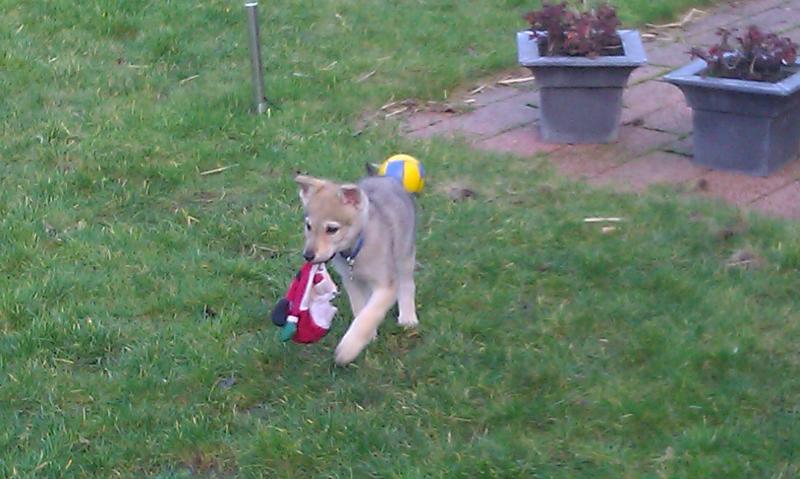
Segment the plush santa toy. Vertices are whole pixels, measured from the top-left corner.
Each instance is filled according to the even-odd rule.
[[[333,317],[337,309],[330,303],[338,292],[336,285],[327,271],[324,264],[305,263],[291,283],[286,296],[278,301],[272,313],[272,320],[275,325],[281,327],[280,337],[282,341],[292,340],[297,343],[311,343],[316,342],[326,335],[330,328]]]

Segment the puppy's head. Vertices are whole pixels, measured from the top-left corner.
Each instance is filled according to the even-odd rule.
[[[362,190],[354,184],[339,184],[322,179],[301,175],[295,178],[305,212],[305,243],[303,255],[306,260],[316,263],[328,262],[337,253],[351,248],[356,242],[366,217],[367,199]]]

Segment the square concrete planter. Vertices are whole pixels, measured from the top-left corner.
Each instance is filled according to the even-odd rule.
[[[793,66],[794,74],[780,82],[774,83],[707,77],[700,76],[707,66],[704,60],[697,60],[663,77],[663,80],[680,88],[693,112],[693,128],[694,162],[711,168],[737,171],[756,176],[766,176],[797,156],[800,151],[800,62]]]
[[[542,139],[550,143],[608,143],[617,140],[622,108],[622,95],[630,73],[636,68],[646,63],[646,58],[638,30],[618,30],[625,55],[613,56],[601,56],[597,58],[540,56],[538,38],[532,38],[531,31],[517,32],[518,59],[519,64],[531,70],[540,89],[540,128]]]

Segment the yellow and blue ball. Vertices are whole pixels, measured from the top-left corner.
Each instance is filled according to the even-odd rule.
[[[406,190],[410,193],[418,193],[423,189],[425,172],[422,163],[414,157],[404,154],[397,154],[390,157],[380,165],[378,171],[379,175],[392,177],[400,181]]]

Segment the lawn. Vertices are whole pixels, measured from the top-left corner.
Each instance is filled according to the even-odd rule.
[[[681,199],[664,189],[639,197],[603,192],[556,178],[541,158],[523,159],[478,153],[457,142],[404,140],[389,123],[354,135],[357,117],[391,100],[411,97],[435,100],[483,75],[515,65],[514,34],[530,1],[384,0],[268,1],[261,10],[268,97],[277,104],[269,116],[252,116],[245,15],[239,2],[14,1],[0,0],[0,332],[0,477],[687,477],[795,477],[800,475],[800,327],[797,296],[800,238],[798,226],[743,214],[713,202]],[[365,161],[377,161],[401,150],[423,159],[430,182],[420,202],[418,298],[421,327],[415,334],[386,321],[376,342],[349,368],[332,367],[332,350],[350,318],[344,303],[331,335],[312,347],[280,344],[266,314],[301,264],[302,218],[293,177],[297,170],[344,180],[360,176]],[[618,0],[627,24],[668,19],[696,2],[683,0]],[[437,187],[457,179],[479,192],[475,200],[453,203]],[[626,218],[611,235],[581,221],[595,215]],[[729,256],[745,248],[760,259],[750,268],[726,266]],[[223,165],[231,168],[212,176],[200,173]]]

